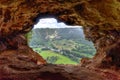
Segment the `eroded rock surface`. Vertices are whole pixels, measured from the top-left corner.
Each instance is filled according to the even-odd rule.
[[[21,60],[16,60],[19,61],[20,61],[18,65],[16,62],[11,62],[13,63],[12,65],[10,60],[9,63],[11,63],[6,65],[6,62],[3,62],[5,66],[0,66],[0,69],[2,73],[0,73],[0,80],[108,80],[104,78],[106,77],[101,74],[99,74],[95,71],[90,71],[89,69],[83,68],[79,66],[65,65],[51,65],[53,64],[39,65],[39,66],[35,64],[32,62],[28,62],[24,60],[21,63]],[[1,61],[1,57],[0,59]],[[26,62],[26,66],[25,64]]]
[[[83,59],[82,62],[81,66],[89,68],[94,69],[94,68],[113,69],[113,68],[119,70],[120,64],[120,49],[120,40],[119,42],[120,36],[120,0],[8,0],[0,0],[0,65],[0,74],[1,80],[11,80],[11,78],[2,78],[8,76],[6,77],[14,76],[13,78],[17,80],[21,79],[16,77],[21,77],[18,75],[23,75],[25,71],[25,75],[23,76],[27,76],[26,73],[32,74],[33,73],[28,71],[34,69],[34,68],[30,69],[24,68],[26,66],[32,68],[29,66],[34,64],[33,68],[34,67],[39,64],[44,64],[45,62],[42,58],[32,51],[27,45],[26,39],[24,38],[24,34],[25,34],[31,30],[33,26],[36,22],[38,17],[42,18],[45,17],[50,17],[52,16],[56,18],[60,21],[64,21],[66,24],[73,25],[81,25],[84,27],[84,31],[87,39],[93,41],[97,50],[97,53],[93,59]],[[8,74],[2,75],[3,72],[7,71],[8,69],[9,76]],[[112,77],[111,80],[117,80],[117,79],[116,75],[113,79]],[[57,76],[61,76],[62,71],[58,74],[55,75]],[[19,74],[13,75],[12,75],[14,71],[18,73]],[[36,71],[37,72],[33,75],[37,75],[36,76],[41,73]],[[77,77],[79,78],[77,79],[72,78],[72,80],[79,80],[81,78]],[[18,67],[18,65],[22,65],[22,67]],[[97,79],[91,79],[94,80],[99,80],[99,78]],[[47,75],[47,72],[43,74]],[[90,74],[84,74],[85,76]],[[42,80],[41,78],[37,80]],[[24,64],[28,64],[28,66],[26,65]],[[53,68],[56,66],[52,66]],[[75,73],[73,74],[77,74],[79,73]],[[74,70],[73,67],[72,70]],[[16,70],[21,70],[19,71]]]

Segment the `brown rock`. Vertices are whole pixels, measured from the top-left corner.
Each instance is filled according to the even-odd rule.
[[[61,66],[57,66],[57,70],[54,72],[59,72],[57,73],[52,73],[52,71],[45,72],[43,71],[45,73],[39,72],[42,70],[41,68],[40,70],[38,65],[39,63],[43,64],[46,63],[42,58],[34,52],[28,47],[27,42],[23,35],[30,31],[32,27],[36,22],[38,17],[40,18],[53,16],[58,19],[58,20],[63,21],[67,24],[72,25],[80,25],[84,26],[84,31],[87,39],[93,41],[97,50],[97,53],[93,59],[83,59],[81,66],[94,69],[96,68],[111,69],[115,68],[115,69],[119,70],[120,65],[119,61],[120,55],[119,57],[120,49],[119,51],[120,45],[119,47],[120,31],[120,0],[8,0],[0,0],[0,65],[1,63],[0,70],[0,76],[1,80],[33,80],[37,79],[40,80],[50,80],[54,78],[52,77],[61,77],[58,79],[65,80],[98,80],[105,80],[101,75],[97,77],[91,78],[90,74],[94,75],[97,75],[97,73],[91,73],[93,72],[87,73],[90,72],[86,69],[82,69],[87,71],[79,72],[80,71],[77,67],[71,69],[70,66],[64,69],[65,70],[60,70],[58,69],[63,69],[65,66],[61,68]],[[110,74],[108,69],[105,73],[103,69],[102,71],[98,70],[108,79],[106,80],[119,80],[117,76],[112,71]],[[62,71],[70,71],[67,69],[69,69],[73,70],[71,74],[72,77],[70,79],[70,73],[67,78],[65,75],[69,73],[70,72],[65,72],[66,74],[62,74]],[[49,75],[51,76],[47,77],[51,79],[47,79],[44,75]],[[51,67],[50,65],[46,65],[49,66],[45,69],[43,69],[44,70],[49,70],[48,67]],[[80,76],[76,76],[79,74],[83,75],[82,77]],[[55,65],[52,65],[54,71],[54,69]],[[74,71],[74,69],[78,69],[77,71]],[[38,74],[43,74],[42,76]],[[84,74],[82,73],[87,72]]]

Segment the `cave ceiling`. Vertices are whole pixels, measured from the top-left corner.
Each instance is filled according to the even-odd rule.
[[[81,25],[85,27],[91,27],[88,29],[92,29],[93,28],[98,31],[117,30],[119,30],[120,28],[120,0],[8,0],[10,1],[4,0],[0,0],[0,38],[14,34],[23,34],[31,30],[33,26],[36,22],[38,17],[43,18],[41,17],[49,16],[47,17],[53,16],[58,19],[58,20],[63,21],[67,24],[72,25]]]

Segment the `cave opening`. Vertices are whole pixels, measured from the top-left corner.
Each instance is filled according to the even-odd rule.
[[[37,20],[39,21],[35,24],[33,29],[27,35],[28,40],[28,44],[32,49],[43,57],[47,62],[47,63],[58,64],[79,64],[81,59],[86,57],[88,58],[92,58],[96,52],[95,48],[92,42],[89,41],[85,39],[85,38],[82,26],[69,26],[62,22],[58,22],[57,19],[53,18],[42,18]]]

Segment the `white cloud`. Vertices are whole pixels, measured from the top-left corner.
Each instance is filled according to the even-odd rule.
[[[59,24],[55,18],[43,18],[45,19],[40,19],[38,23],[35,25],[34,24],[34,28],[69,28],[80,27],[82,26],[68,26],[62,22],[60,23]]]

